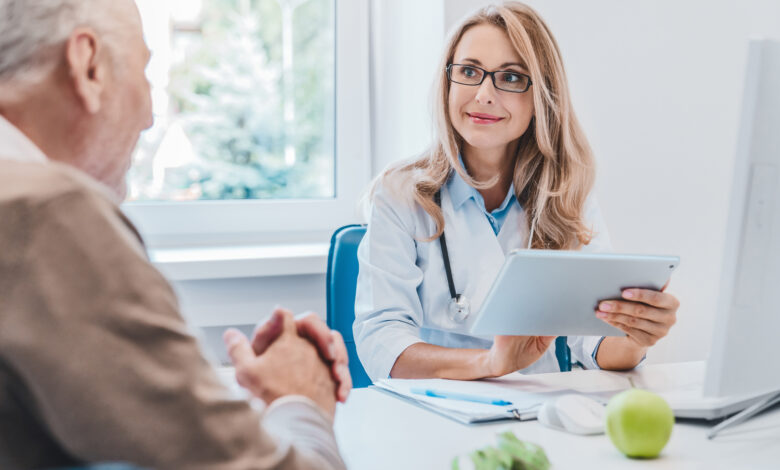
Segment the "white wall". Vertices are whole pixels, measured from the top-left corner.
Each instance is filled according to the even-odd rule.
[[[595,152],[599,166],[597,189],[616,251],[680,254],[682,261],[669,289],[682,300],[678,323],[667,338],[655,347],[648,360],[659,362],[704,358],[708,354],[717,294],[742,92],[748,37],[757,36],[780,38],[780,1],[687,1],[665,0],[627,2],[619,0],[561,0],[555,1],[527,0],[546,20],[558,40],[566,65],[576,109]],[[448,28],[468,11],[490,2],[469,0],[445,0]]]
[[[309,311],[317,312],[324,320],[326,311],[325,275],[300,275],[295,276],[181,281],[174,284],[183,311],[190,321],[200,326],[254,324],[267,317],[276,306],[282,306],[298,313]]]
[[[430,91],[439,61],[444,39],[444,0],[371,0],[372,20],[372,114],[373,124],[372,147],[373,151],[372,160],[375,174],[395,160],[411,157],[424,151],[431,141],[432,135],[430,104]]]

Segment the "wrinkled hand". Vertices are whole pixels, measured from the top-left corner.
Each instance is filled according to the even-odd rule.
[[[312,343],[317,349],[321,358],[330,368],[332,377],[338,385],[336,392],[336,399],[341,402],[345,402],[352,388],[352,381],[348,366],[348,356],[346,347],[342,337],[338,331],[332,330],[314,313],[305,313],[295,318],[295,324],[298,335]],[[281,324],[268,321],[256,327],[252,341],[252,347],[256,354],[261,354],[271,344],[275,341],[281,332]],[[274,312],[274,316],[278,312],[288,315],[293,315],[287,310],[278,308]]]
[[[322,361],[316,348],[307,340],[299,336],[293,315],[288,311],[276,310],[267,323],[269,329],[277,333],[274,341],[266,345],[258,355],[247,338],[238,330],[230,329],[225,332],[224,339],[231,359],[236,369],[236,377],[239,384],[269,404],[278,398],[288,395],[302,395],[311,399],[325,411],[329,416],[333,417],[336,403],[335,392],[337,387],[329,369]]]
[[[614,300],[604,301],[599,304],[596,316],[626,333],[629,342],[640,348],[648,348],[667,335],[670,329],[676,322],[676,312],[679,307],[680,303],[673,295],[660,291],[633,288],[624,290],[622,294],[623,300]]]
[[[487,369],[493,377],[498,377],[528,367],[542,356],[556,338],[555,336],[495,336],[493,345],[487,354]]]

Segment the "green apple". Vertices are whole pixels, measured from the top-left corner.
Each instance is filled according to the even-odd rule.
[[[628,457],[637,458],[653,458],[658,456],[670,438],[674,422],[673,412],[665,400],[657,394],[642,389],[631,389],[614,396],[609,402],[606,408],[606,432],[616,447]]]

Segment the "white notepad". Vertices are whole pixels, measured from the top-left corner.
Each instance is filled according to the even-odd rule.
[[[375,386],[400,398],[464,424],[469,424],[509,419],[528,420],[535,419],[538,409],[545,401],[556,396],[573,393],[585,394],[604,403],[613,395],[632,386],[627,377],[596,371],[581,371],[580,374],[560,373],[526,375],[515,373],[494,380],[465,381],[438,379],[386,379],[375,382]],[[494,398],[510,402],[511,405],[499,406],[455,399],[439,398],[412,393],[412,388],[417,388]]]
[[[530,393],[526,394],[514,392],[495,385],[481,382],[463,382],[441,379],[425,379],[415,380],[393,379],[385,379],[375,383],[376,386],[397,396],[420,406],[462,423],[467,424],[509,419],[518,419],[522,420],[535,419],[537,411],[546,398],[542,395]],[[500,406],[453,399],[438,398],[412,393],[411,388],[421,388],[499,398],[513,404]]]

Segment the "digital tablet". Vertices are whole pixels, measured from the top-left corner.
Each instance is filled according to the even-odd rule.
[[[549,335],[562,336],[581,335],[604,336],[625,336],[623,332],[594,316],[597,306],[601,300],[620,299],[622,290],[628,288],[641,288],[659,290],[666,284],[680,260],[675,256],[635,255],[545,250],[515,250],[509,254],[485,299],[469,332],[476,335]]]

